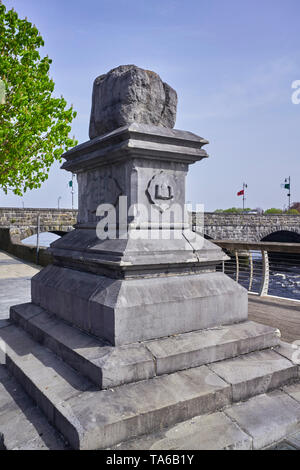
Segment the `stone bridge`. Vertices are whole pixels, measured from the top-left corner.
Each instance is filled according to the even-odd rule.
[[[262,240],[270,241],[295,242],[300,241],[300,215],[269,215],[209,213],[204,213],[204,233],[206,237],[215,240],[237,240],[253,242],[258,242]],[[0,208],[0,228],[9,228],[12,238],[21,240],[30,236],[37,232],[37,218],[40,214],[40,232],[51,232],[60,235],[72,230],[77,218],[77,210],[61,209],[44,209]],[[192,219],[192,224],[195,228],[201,226],[201,216],[193,212]]]
[[[0,208],[0,228],[9,228],[12,236],[19,237],[21,240],[37,233],[37,224],[38,214],[40,217],[40,232],[49,232],[61,235],[72,230],[77,220],[77,210],[59,209],[44,209],[36,208],[38,209],[16,208]]]
[[[28,246],[23,244],[22,240],[37,233],[37,224],[38,216],[40,216],[40,232],[49,232],[62,235],[72,230],[77,218],[77,211],[64,209],[40,209],[0,208],[0,250],[3,250],[27,261],[39,264],[43,266],[47,265],[52,262],[52,257],[45,248],[41,247],[38,254],[35,246]]]
[[[292,242],[300,242],[300,215],[290,215],[286,214],[278,215],[234,214],[212,213],[205,213],[204,218],[204,234],[206,238],[217,240],[237,240],[253,242],[265,241]],[[193,212],[192,221],[193,227],[196,228],[201,224],[201,216]]]

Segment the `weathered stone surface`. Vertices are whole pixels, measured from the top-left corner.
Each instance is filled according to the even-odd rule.
[[[154,358],[143,344],[138,343],[117,348],[108,345],[87,334],[65,323],[36,305],[30,303],[12,307],[10,312],[12,320],[18,324],[38,341],[50,349],[76,370],[88,378],[102,389],[122,385],[120,384],[135,382],[148,379],[155,376]]]
[[[237,401],[244,400],[255,395],[261,394],[276,388],[287,383],[289,380],[297,378],[297,367],[274,351],[267,350],[265,351],[259,351],[210,365],[211,369],[228,383],[232,384],[233,401]]]
[[[185,201],[185,188],[188,166],[207,157],[203,147],[208,141],[194,134],[169,128],[173,114],[175,94],[154,74],[120,68],[95,83],[91,124],[91,136],[101,135],[66,152],[64,168],[79,175],[79,207],[78,224],[74,231],[52,245],[53,264],[32,279],[32,301],[36,307],[25,306],[23,314],[12,309],[12,318],[20,324],[0,328],[1,337],[6,343],[6,365],[59,431],[66,437],[74,448],[89,449],[105,448],[148,433],[152,433],[199,415],[215,412],[232,403],[232,394],[238,399],[284,384],[297,373],[296,366],[275,352],[263,353],[218,363],[218,374],[211,369],[216,366],[197,365],[273,344],[277,339],[270,330],[257,334],[243,326],[225,339],[203,332],[202,338],[180,342],[181,355],[175,359],[177,345],[171,340],[162,345],[131,344],[213,327],[223,327],[247,320],[248,298],[246,289],[215,268],[228,258],[220,248],[191,231],[182,212]],[[99,203],[111,203],[119,211],[121,203],[117,198],[121,195],[127,197],[123,214],[116,217],[111,225],[121,231],[121,236],[101,237],[96,229],[99,224]],[[236,425],[222,415],[214,428],[233,430],[239,444],[245,443]],[[146,210],[126,211],[131,205],[142,204]],[[172,202],[179,207],[181,214],[172,214]],[[235,446],[230,437],[219,445]],[[166,213],[170,216],[167,220],[157,217]],[[123,384],[126,379],[137,382]],[[106,341],[117,347],[103,345]],[[110,388],[98,390],[104,384]],[[151,374],[166,374],[155,377]]]
[[[147,342],[146,345],[155,358],[158,375],[173,372],[177,370],[189,368],[211,363],[254,351],[278,345],[279,339],[274,328],[252,322],[243,322],[238,324],[178,335],[159,340]]]
[[[40,223],[42,228],[47,227],[50,229],[57,230],[61,227],[71,227],[76,223],[77,217],[77,210],[63,209],[28,208],[24,209],[18,208],[0,208],[0,227],[13,228],[11,227],[20,228],[24,227],[31,228],[35,228],[37,224],[37,217],[40,216]],[[30,237],[31,233],[30,233],[25,235]]]
[[[80,145],[63,155],[66,160],[63,168],[79,174],[79,223],[75,230],[53,244],[51,248],[55,266],[49,267],[32,281],[32,301],[87,332],[102,338],[114,345],[119,345],[182,333],[220,325],[236,323],[247,319],[247,291],[223,274],[215,272],[216,265],[227,258],[222,250],[189,229],[183,217],[171,217],[166,221],[157,218],[163,208],[161,202],[166,200],[161,195],[162,187],[168,187],[167,199],[177,204],[182,214],[185,200],[185,181],[188,165],[201,160],[208,155],[202,147],[208,142],[204,139],[188,132],[156,127],[145,124],[134,123]],[[125,220],[116,220],[116,226],[121,223],[126,231],[125,236],[99,239],[96,232],[98,203],[105,202],[115,204],[117,195],[120,190],[126,195],[128,204],[141,204],[145,210],[137,211],[134,216],[125,213]],[[155,192],[151,191],[151,183],[157,181]],[[115,189],[111,195],[111,184]]]
[[[7,344],[7,366],[49,419],[68,440],[73,448],[88,449],[105,448],[139,435],[152,432],[198,415],[213,412],[231,403],[231,389],[223,380],[204,366],[131,384],[121,386],[114,389],[99,391],[54,355],[51,351],[32,340],[22,329],[12,326],[2,329],[1,337]]]
[[[226,409],[225,413],[232,419],[248,434],[253,437],[253,449],[260,449],[269,446],[279,441],[296,430],[300,422],[300,405],[285,393],[277,391],[264,395],[260,395],[251,399],[244,403],[240,403]]]
[[[241,430],[237,425],[222,412],[218,412],[209,415],[199,416],[156,433],[149,436],[142,436],[141,438],[120,444],[114,447],[115,450],[211,450],[250,450],[252,447],[252,438]]]
[[[206,212],[204,216],[204,234],[215,240],[232,240],[254,242],[259,242],[265,237],[273,233],[280,231],[289,231],[300,235],[300,215],[280,214],[262,214],[264,215],[254,214],[210,213]],[[190,215],[190,221],[193,226],[202,226],[202,214],[194,213]]]
[[[107,73],[96,78],[93,88],[92,105],[89,134],[91,139],[126,125],[132,122],[135,122],[173,128],[176,120],[177,100],[177,94],[169,85],[163,82],[157,74],[151,71],[142,69],[134,65],[124,65],[116,68]]]
[[[69,325],[34,304],[30,303],[16,306],[11,308],[11,319],[21,326],[37,340],[49,348],[75,369],[87,377],[101,388],[108,388],[148,379],[155,376],[195,367],[228,358],[255,350],[262,349],[276,345],[279,339],[274,328],[249,322],[208,330],[198,331],[152,341],[117,347],[112,347]]]
[[[223,325],[227,325],[247,320],[247,291],[223,273],[203,273],[196,275],[154,277],[125,280],[112,279],[107,277],[54,266],[49,266],[32,278],[32,302],[83,330],[107,341],[115,346],[208,328]]]
[[[45,417],[16,381],[7,371],[4,366],[0,366],[0,450],[64,450],[66,445],[54,428],[50,425]]]
[[[284,387],[284,391],[293,398],[300,403],[300,384],[299,382],[294,384],[288,385]]]
[[[298,366],[298,376],[300,379],[300,345],[297,341],[297,344],[293,344],[281,341],[279,347],[275,349],[279,354],[288,359],[295,365]]]

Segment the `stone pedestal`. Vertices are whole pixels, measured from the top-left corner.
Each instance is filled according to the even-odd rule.
[[[247,321],[247,291],[216,268],[227,257],[221,249],[190,230],[185,209],[185,182],[189,165],[208,157],[203,147],[208,142],[195,134],[164,127],[176,122],[176,93],[153,72],[143,71],[134,66],[122,66],[95,81],[91,125],[91,140],[66,153],[63,168],[77,174],[79,187],[79,209],[78,222],[74,230],[51,245],[54,263],[41,271],[32,280],[32,303],[12,307],[10,314],[11,324],[2,329],[0,338],[5,345],[6,365],[51,422],[75,449],[104,449],[139,436],[148,435],[203,414],[215,412],[236,401],[269,391],[298,377],[298,366],[273,350],[279,343],[278,330]],[[110,127],[125,122],[125,126],[114,130]],[[232,425],[230,421],[222,419],[222,426]],[[104,129],[111,132],[98,136]],[[220,418],[215,424],[220,430]],[[130,122],[133,115],[138,122]]]
[[[247,292],[223,273],[216,272],[216,265],[227,257],[218,247],[190,230],[185,211],[185,182],[189,165],[208,156],[202,146],[208,142],[189,132],[161,128],[134,123],[78,146],[64,155],[66,159],[63,168],[78,174],[79,196],[78,223],[75,230],[54,243],[51,247],[54,263],[35,276],[32,282],[32,302],[89,333],[116,345],[126,344],[239,322],[247,319]],[[99,229],[109,221],[109,238],[99,240]],[[103,209],[101,213],[102,204],[111,204]],[[110,217],[105,213],[111,209]]]

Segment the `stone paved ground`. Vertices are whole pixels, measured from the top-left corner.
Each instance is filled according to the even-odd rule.
[[[0,328],[6,326],[6,321],[9,317],[9,310],[10,306],[31,301],[30,300],[30,278],[37,273],[41,268],[37,266],[20,260],[0,250]],[[300,450],[300,430],[296,433],[287,437],[282,441],[272,448],[272,450]],[[1,448],[1,441],[0,443],[0,450]]]
[[[41,268],[37,266],[20,260],[0,250],[0,327],[9,316],[9,310],[10,306],[31,301],[30,300],[30,280]]]

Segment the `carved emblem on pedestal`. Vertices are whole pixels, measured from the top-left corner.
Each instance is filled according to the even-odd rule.
[[[174,176],[161,171],[161,172],[153,176],[149,182],[146,192],[149,198],[151,203],[158,207],[161,212],[163,212],[168,209],[171,205],[174,198],[174,189],[176,182]]]

